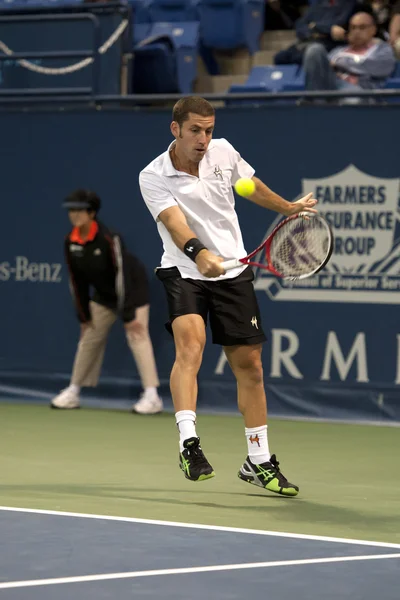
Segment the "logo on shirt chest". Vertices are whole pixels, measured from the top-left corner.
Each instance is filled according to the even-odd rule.
[[[222,171],[219,166],[220,165],[215,165],[214,171],[213,172],[216,178],[222,180],[223,180],[223,175]]]
[[[84,251],[83,246],[76,244],[70,244],[69,248],[71,253],[76,257],[80,257],[83,256]]]

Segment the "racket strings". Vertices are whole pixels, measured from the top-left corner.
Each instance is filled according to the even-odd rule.
[[[310,273],[319,268],[326,258],[329,251],[330,241],[329,231],[323,222],[317,218],[306,218],[299,218],[289,221],[280,229],[276,233],[271,241],[270,250],[270,262],[276,270],[284,276],[291,277],[298,277]]]

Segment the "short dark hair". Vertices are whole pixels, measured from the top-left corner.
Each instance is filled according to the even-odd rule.
[[[101,207],[101,201],[98,195],[94,192],[90,190],[82,189],[76,189],[67,196],[63,203],[63,207],[68,209],[72,209],[85,210],[97,213]]]
[[[210,117],[215,115],[215,111],[212,105],[205,99],[199,96],[188,96],[183,98],[182,98],[174,105],[172,117],[173,121],[177,122],[180,127],[182,127],[183,123],[189,119],[189,113],[196,114],[205,117]]]
[[[365,14],[369,16],[371,19],[371,25],[373,25],[377,28],[379,28],[379,24],[377,18],[377,17],[372,8],[373,7],[370,8],[366,5],[364,5],[361,7],[353,13],[351,17],[349,22],[356,16],[361,14]]]

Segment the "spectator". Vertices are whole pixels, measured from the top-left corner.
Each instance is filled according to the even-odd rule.
[[[395,53],[397,59],[400,60],[400,1],[397,1],[393,9],[392,16],[390,22],[389,29],[389,33],[390,43]]]
[[[367,12],[373,14],[378,28],[378,37],[386,41],[389,39],[388,29],[389,27],[391,13],[393,2],[392,0],[362,0],[358,6],[357,12]]]
[[[348,39],[348,45],[334,50],[329,55],[322,44],[312,44],[306,50],[303,64],[306,76],[306,89],[311,90],[336,90],[347,89],[352,91],[382,87],[386,79],[394,69],[395,63],[393,52],[389,44],[375,38],[377,30],[377,26],[372,13],[358,12],[350,20]]]
[[[309,43],[318,42],[329,51],[339,43],[343,42],[346,37],[346,32],[345,28],[356,7],[356,0],[318,0],[315,4],[309,7],[306,11],[303,17],[299,19],[296,23],[297,42],[288,48],[277,53],[274,59],[275,64],[302,64],[303,54]]]

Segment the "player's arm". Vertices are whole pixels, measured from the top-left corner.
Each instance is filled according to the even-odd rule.
[[[263,207],[277,212],[286,216],[291,216],[305,210],[312,212],[317,212],[313,207],[317,201],[312,198],[312,194],[309,194],[295,202],[289,202],[274,192],[263,183],[259,178],[255,177],[254,170],[240,155],[228,141],[222,140],[226,146],[230,156],[232,164],[232,173],[231,182],[233,186],[240,178],[252,179],[255,185],[255,191],[250,195],[245,197],[253,202]]]
[[[217,277],[225,272],[221,265],[223,259],[208,250],[196,236],[196,235],[189,227],[185,216],[181,209],[177,206],[173,206],[164,210],[158,215],[158,219],[161,221],[168,231],[172,239],[177,247],[195,262],[200,273],[207,277]]]
[[[317,210],[313,208],[317,202],[312,193],[308,194],[296,202],[289,202],[274,192],[257,177],[253,176],[252,178],[256,187],[255,191],[249,196],[247,198],[260,206],[277,212],[286,216],[290,216],[298,213],[304,210],[311,212],[317,212]]]

